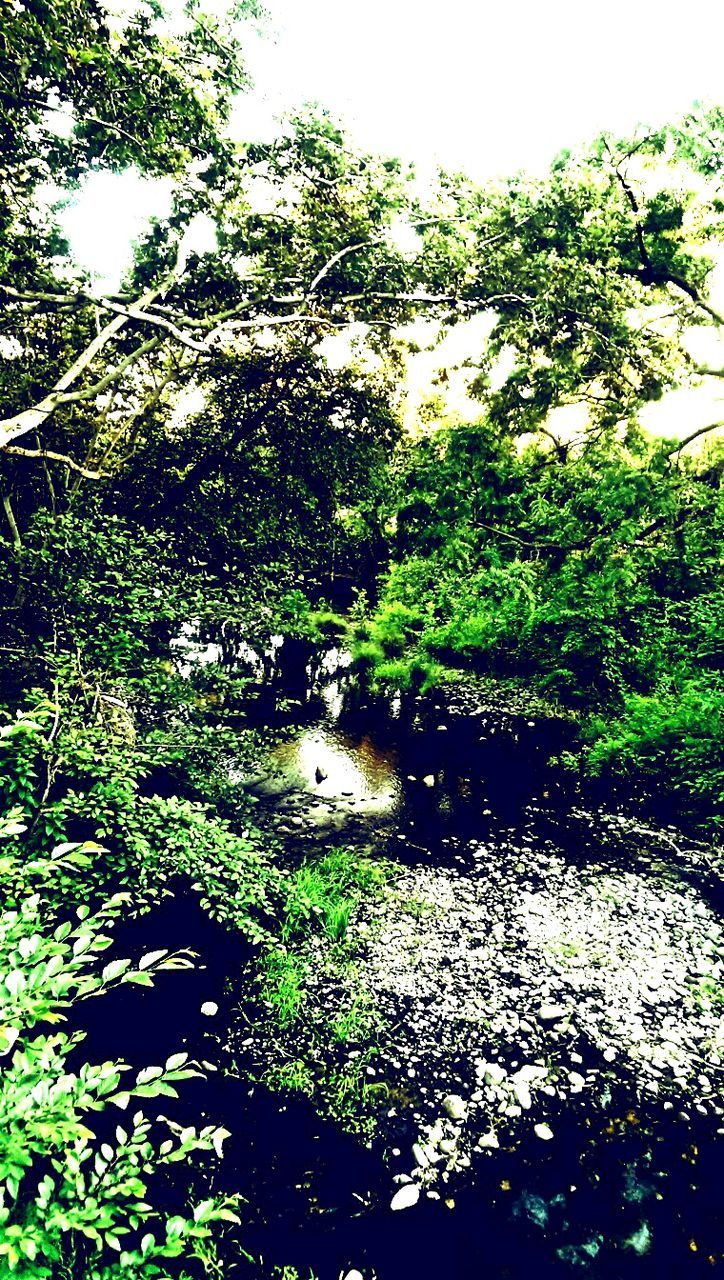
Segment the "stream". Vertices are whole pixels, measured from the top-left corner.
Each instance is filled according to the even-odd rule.
[[[712,851],[669,826],[581,794],[546,762],[570,741],[571,725],[524,705],[500,705],[493,692],[427,697],[406,717],[398,706],[361,706],[343,656],[332,650],[321,658],[306,689],[285,689],[266,756],[237,782],[291,864],[332,846],[352,845],[394,864],[390,893],[364,901],[349,923],[354,973],[329,966],[322,937],[309,941],[310,985],[318,1002],[339,1009],[360,989],[381,1024],[371,1053],[352,1043],[333,1050],[336,1067],[362,1059],[366,1087],[381,1098],[373,1131],[354,1137],[303,1095],[272,1093],[262,1078],[275,1053],[290,1061],[296,1050],[294,1023],[280,1040],[239,1001],[235,982],[246,960],[189,900],[155,921],[154,946],[192,943],[205,960],[192,989],[170,974],[163,1014],[151,1029],[136,1015],[143,1052],[178,1049],[178,999],[187,1012],[212,999],[220,1008],[215,1021],[192,1014],[186,1043],[227,1067],[190,1099],[233,1132],[216,1181],[246,1195],[242,1246],[267,1266],[289,1264],[320,1279],[491,1276],[689,1277],[722,1269],[724,1246],[721,1147],[724,1130],[724,965],[721,882]]]

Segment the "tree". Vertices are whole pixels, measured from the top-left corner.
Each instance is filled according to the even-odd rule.
[[[382,337],[422,310],[448,323],[483,310],[495,310],[499,320],[482,362],[483,372],[505,345],[517,350],[517,368],[490,405],[519,429],[539,425],[550,407],[581,395],[589,400],[599,421],[625,417],[683,373],[684,358],[677,340],[630,314],[677,294],[672,304],[679,330],[696,311],[719,323],[706,298],[707,264],[698,251],[714,225],[701,225],[701,205],[659,189],[645,198],[636,192],[629,165],[659,159],[667,147],[688,164],[709,171],[721,146],[722,116],[714,112],[623,144],[603,138],[587,156],[562,156],[548,180],[515,179],[506,190],[481,190],[463,179],[444,177],[423,208],[400,164],[356,154],[328,118],[301,118],[272,145],[232,145],[223,127],[234,93],[244,88],[238,41],[190,9],[183,34],[172,41],[159,24],[162,12],[132,18],[120,33],[100,10],[67,4],[51,14],[16,13],[4,38],[5,136],[29,138],[17,158],[5,154],[8,248],[0,284],[6,303],[4,334],[34,355],[13,365],[0,437],[6,456],[58,463],[92,479],[99,465],[114,465],[147,408],[197,367],[263,337],[306,334],[310,342],[357,319]],[[35,190],[34,173],[63,185],[101,164],[171,173],[177,181],[174,211],[148,235],[122,293],[96,297],[82,279],[65,280],[52,261],[59,245],[51,227],[43,237],[25,223]],[[214,252],[188,258],[182,250],[183,232],[200,212],[212,217],[218,237]],[[112,449],[95,439],[90,463],[74,447],[89,448],[77,426],[100,404],[113,415]],[[54,103],[67,103],[72,127],[66,139],[48,132]],[[418,251],[411,254],[397,248],[394,229],[402,223],[418,232]],[[32,71],[37,90],[22,92],[17,68]],[[51,36],[47,48],[41,44],[40,21],[49,18]],[[140,95],[134,84],[139,77],[153,89]]]

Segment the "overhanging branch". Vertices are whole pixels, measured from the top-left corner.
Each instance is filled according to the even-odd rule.
[[[51,450],[39,449],[29,449],[19,446],[10,445],[5,447],[4,453],[14,456],[23,457],[29,459],[37,459],[61,463],[74,472],[87,479],[98,480],[106,477],[107,473],[91,470],[66,455]]]

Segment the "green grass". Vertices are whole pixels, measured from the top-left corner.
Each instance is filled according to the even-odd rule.
[[[332,1070],[321,1083],[320,1090],[330,1114],[340,1121],[348,1131],[354,1132],[367,1139],[373,1137],[375,1130],[375,1112],[387,1102],[389,1092],[387,1083],[368,1078],[367,1069],[378,1050],[370,1049],[361,1057]]]
[[[314,1093],[315,1085],[312,1071],[302,1059],[297,1059],[287,1063],[269,1066],[262,1076],[263,1083],[273,1092],[300,1093],[310,1096]]]
[[[349,1008],[339,1013],[332,1023],[331,1028],[333,1038],[337,1043],[359,1042],[369,1037],[374,1030],[379,1026],[380,1017],[369,996],[366,992],[358,992],[354,997]]]
[[[272,1006],[280,1025],[285,1026],[299,1017],[305,994],[304,989],[307,966],[301,958],[281,947],[277,947],[270,950],[264,959],[262,967],[261,998]]]
[[[389,880],[390,868],[385,862],[367,857],[349,849],[338,849],[303,864],[293,878],[287,897],[281,933],[284,941],[302,937],[319,928],[333,941],[341,941],[347,933],[352,910],[359,900]]]

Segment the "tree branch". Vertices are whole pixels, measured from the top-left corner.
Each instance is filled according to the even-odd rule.
[[[14,552],[17,557],[22,552],[23,546],[22,541],[16,519],[14,513],[10,497],[3,486],[1,492],[2,503],[10,530]]]
[[[683,277],[655,267],[651,259],[644,237],[640,207],[636,196],[619,164],[615,168],[615,173],[634,215],[636,237],[642,269],[638,271],[624,269],[625,274],[630,274],[638,277],[646,284],[671,285],[689,297],[698,307],[704,311],[720,326],[724,326],[724,316],[702,298],[698,289]]]
[[[206,352],[208,348],[208,342],[197,341],[186,334],[167,318],[141,308],[140,304],[134,307],[127,307],[110,299],[101,297],[97,298],[92,295],[86,295],[89,302],[118,316],[140,323],[148,324],[166,331],[181,344],[196,352]]]
[[[32,459],[41,459],[45,461],[55,461],[63,464],[86,479],[97,480],[107,477],[105,473],[90,470],[66,455],[51,450],[41,449],[27,449],[21,446],[7,445],[3,451],[7,454]]]
[[[38,430],[61,403],[67,403],[66,393],[103,349],[126,325],[128,317],[124,315],[116,315],[96,336],[80,354],[58,381],[52,390],[38,405],[22,411],[11,418],[0,421],[0,448],[4,447],[13,440],[33,430]],[[176,273],[176,267],[169,278],[145,292],[139,303],[144,308],[170,284]],[[125,358],[112,374],[107,375],[101,382],[107,385],[144,352],[139,347],[136,352]],[[82,393],[73,393],[73,397],[88,398]]]
[[[665,453],[666,458],[677,455],[683,451],[688,445],[698,438],[720,428],[724,427],[724,419],[699,428],[687,436],[682,440],[673,444]]]

